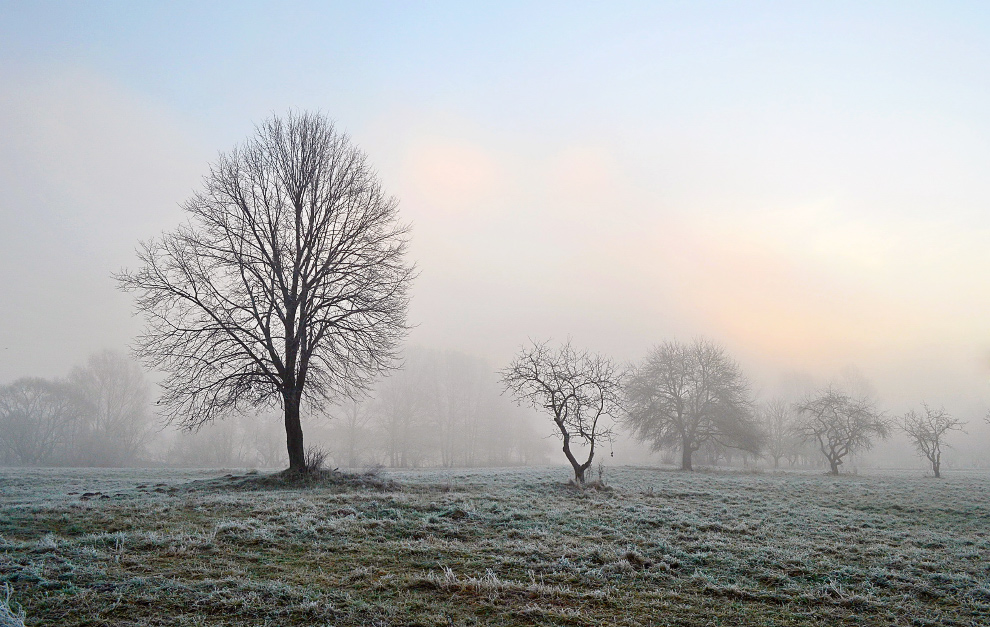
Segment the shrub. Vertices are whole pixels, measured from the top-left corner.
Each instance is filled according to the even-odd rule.
[[[329,451],[321,447],[310,447],[305,451],[304,462],[304,469],[306,473],[315,474],[321,472],[324,468],[325,463],[329,455]]]

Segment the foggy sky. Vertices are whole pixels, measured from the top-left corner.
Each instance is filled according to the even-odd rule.
[[[990,400],[990,151],[990,6],[977,3],[888,4],[824,3],[816,8],[783,3],[621,3],[495,3],[484,9],[465,3],[343,3],[335,9],[313,4],[181,4],[0,2],[0,383],[24,375],[59,376],[100,348],[125,349],[140,327],[127,296],[116,291],[109,273],[136,264],[135,245],[183,221],[178,205],[193,193],[214,158],[251,134],[255,123],[293,108],[325,111],[366,151],[413,228],[411,255],[421,271],[413,290],[411,343],[470,352],[502,365],[527,338],[566,338],[624,360],[640,359],[652,343],[701,334],[726,344],[765,395],[781,392],[794,379],[825,381],[853,367],[871,382],[886,405],[898,413],[925,399],[977,421]]]

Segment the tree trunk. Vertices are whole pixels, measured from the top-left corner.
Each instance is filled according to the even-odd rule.
[[[578,465],[574,465],[575,483],[579,486],[583,486],[585,482],[585,467]]]
[[[585,471],[590,465],[594,450],[592,450],[588,460],[584,465],[580,464],[571,452],[569,444],[570,435],[564,431],[563,436],[563,444],[562,449],[566,457],[572,466],[575,474],[574,482],[579,486],[583,486],[585,481]]]
[[[682,470],[689,471],[693,471],[692,462],[692,450],[690,446],[686,443],[682,445]]]
[[[935,478],[940,478],[940,462],[934,462],[933,465],[933,469]]]
[[[289,470],[303,473],[306,469],[304,445],[300,417],[300,394],[296,391],[290,391],[283,394],[285,413],[285,425],[287,437],[287,448],[289,459]]]
[[[835,475],[839,475],[839,466],[842,461],[829,459],[830,467],[830,474]]]

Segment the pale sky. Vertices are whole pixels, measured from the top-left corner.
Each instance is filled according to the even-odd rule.
[[[413,227],[412,256],[422,271],[413,291],[411,342],[472,353],[503,364],[526,338],[566,338],[624,360],[640,359],[654,342],[703,335],[726,344],[766,395],[797,375],[824,381],[852,368],[871,381],[888,407],[899,412],[925,399],[978,417],[990,403],[990,3],[835,2],[452,3],[158,3],[0,2],[0,383],[25,375],[56,376],[103,348],[125,349],[141,325],[109,274],[135,264],[136,243],[180,224],[179,204],[195,191],[210,162],[252,133],[254,123],[292,108],[326,112],[367,152]]]

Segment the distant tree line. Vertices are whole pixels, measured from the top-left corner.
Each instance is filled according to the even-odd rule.
[[[412,347],[406,351],[402,367],[379,381],[364,397],[346,398],[328,407],[303,409],[311,446],[327,452],[327,463],[340,468],[390,467],[402,468],[542,465],[549,460],[546,443],[534,426],[531,415],[502,396],[492,367],[484,360],[458,352]],[[279,442],[280,417],[271,413],[236,415],[175,438],[161,458],[169,463],[188,466],[277,467],[286,463],[285,447]]]
[[[542,341],[523,348],[510,365],[496,373],[486,361],[459,352],[414,348],[406,350],[402,367],[376,383],[365,397],[345,397],[333,405],[305,405],[303,415],[312,432],[311,447],[321,449],[332,466],[350,468],[377,466],[400,468],[536,465],[550,461],[546,436],[557,435],[576,482],[583,485],[601,447],[623,431],[663,455],[663,460],[690,471],[697,462],[715,466],[740,458],[745,465],[763,457],[774,466],[824,467],[837,475],[851,456],[866,450],[899,429],[939,477],[950,432],[963,430],[964,422],[926,404],[893,420],[866,395],[853,395],[831,384],[793,402],[778,398],[757,402],[740,367],[719,344],[701,338],[689,343],[666,342],[653,347],[642,362],[622,368],[606,357],[577,349],[569,341],[557,346]],[[282,417],[271,412],[236,413],[156,442],[150,386],[139,365],[122,354],[106,351],[94,355],[61,379],[25,377],[0,387],[0,464],[30,466],[125,466],[139,464],[216,467],[277,467],[287,463],[286,450],[281,441]],[[532,409],[551,418],[553,425],[542,428],[534,421]]]
[[[181,430],[157,442],[152,452],[152,462],[166,466],[220,468],[246,467],[253,468],[270,468],[283,466],[288,462],[284,438],[284,427],[280,416],[274,413],[257,414],[235,414],[223,420],[204,425],[195,430]]]
[[[923,403],[923,412],[910,411],[898,421],[889,418],[868,395],[855,396],[831,385],[810,393],[796,403],[777,399],[758,404],[738,363],[717,343],[701,338],[689,343],[669,341],[654,346],[642,362],[621,370],[603,355],[592,355],[574,348],[569,340],[557,348],[544,341],[523,347],[512,362],[501,372],[503,386],[518,402],[540,410],[555,423],[564,454],[574,470],[574,482],[582,485],[598,444],[612,440],[619,425],[654,452],[679,453],[682,470],[693,471],[695,455],[702,455],[710,465],[740,455],[744,462],[764,457],[779,469],[781,462],[823,465],[835,476],[850,456],[870,448],[897,428],[903,431],[939,478],[942,452],[948,432],[962,429],[963,422]]]
[[[128,466],[144,459],[146,447],[153,433],[151,415],[151,388],[139,365],[119,353],[107,351],[92,355],[84,365],[74,367],[67,377],[60,379],[25,377],[0,387],[0,463],[7,465],[46,466]]]
[[[22,378],[0,387],[0,464],[22,466],[125,466],[139,464],[197,467],[277,467],[287,463],[282,417],[272,412],[232,412],[221,419],[163,436],[158,429],[151,387],[139,365],[122,354],[108,351],[97,354],[61,379]],[[304,406],[304,418],[312,430],[311,447],[324,449],[332,466],[356,468],[376,466],[403,468],[535,465],[548,462],[546,441],[533,425],[532,414],[515,406],[501,392],[494,369],[484,360],[461,353],[412,347],[406,351],[402,368],[379,380],[365,397],[345,398],[333,406]]]
[[[530,465],[544,463],[548,460],[545,442],[532,423],[530,413],[516,407],[502,395],[493,368],[484,360],[458,352],[415,348],[406,351],[403,367],[380,381],[366,398],[349,399],[330,410],[330,420],[313,436],[327,447],[335,464],[348,467],[379,465],[398,468]]]

